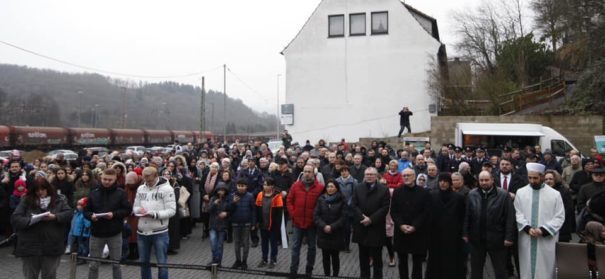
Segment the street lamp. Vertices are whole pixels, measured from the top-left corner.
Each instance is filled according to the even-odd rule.
[[[280,111],[279,92],[280,92],[279,87],[279,83],[281,74],[277,74],[277,97],[276,124],[276,140],[279,140],[280,138]]]

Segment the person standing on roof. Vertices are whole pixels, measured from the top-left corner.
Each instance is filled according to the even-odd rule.
[[[406,128],[408,129],[408,133],[411,133],[410,122],[410,121],[409,117],[414,114],[409,110],[410,109],[406,106],[405,105],[399,113],[400,117],[400,127],[401,127],[398,134],[398,137],[401,137],[402,133],[405,129]]]

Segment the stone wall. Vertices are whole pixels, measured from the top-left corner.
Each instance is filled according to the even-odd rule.
[[[589,154],[590,148],[594,146],[594,135],[604,135],[604,121],[603,116],[555,116],[533,115],[513,115],[509,116],[440,116],[432,117],[431,122],[431,142],[434,147],[439,147],[445,143],[455,143],[455,129],[456,123],[463,122],[490,123],[518,123],[541,124],[552,128],[562,134],[584,154]]]

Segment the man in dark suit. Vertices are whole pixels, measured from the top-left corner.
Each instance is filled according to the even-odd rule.
[[[377,181],[377,169],[370,167],[365,170],[364,177],[364,181],[354,188],[351,206],[354,217],[354,222],[353,241],[359,244],[359,252],[360,278],[370,278],[370,269],[369,258],[372,257],[373,261],[373,279],[382,279],[382,248],[386,242],[386,216],[389,210],[390,196],[388,188]]]

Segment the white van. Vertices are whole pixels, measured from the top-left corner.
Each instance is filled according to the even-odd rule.
[[[484,146],[488,151],[502,148],[506,146],[523,148],[526,146],[533,146],[540,145],[542,150],[550,149],[557,158],[563,157],[566,150],[578,149],[564,136],[552,128],[538,124],[500,123],[457,123],[455,133],[455,142],[456,146]]]

